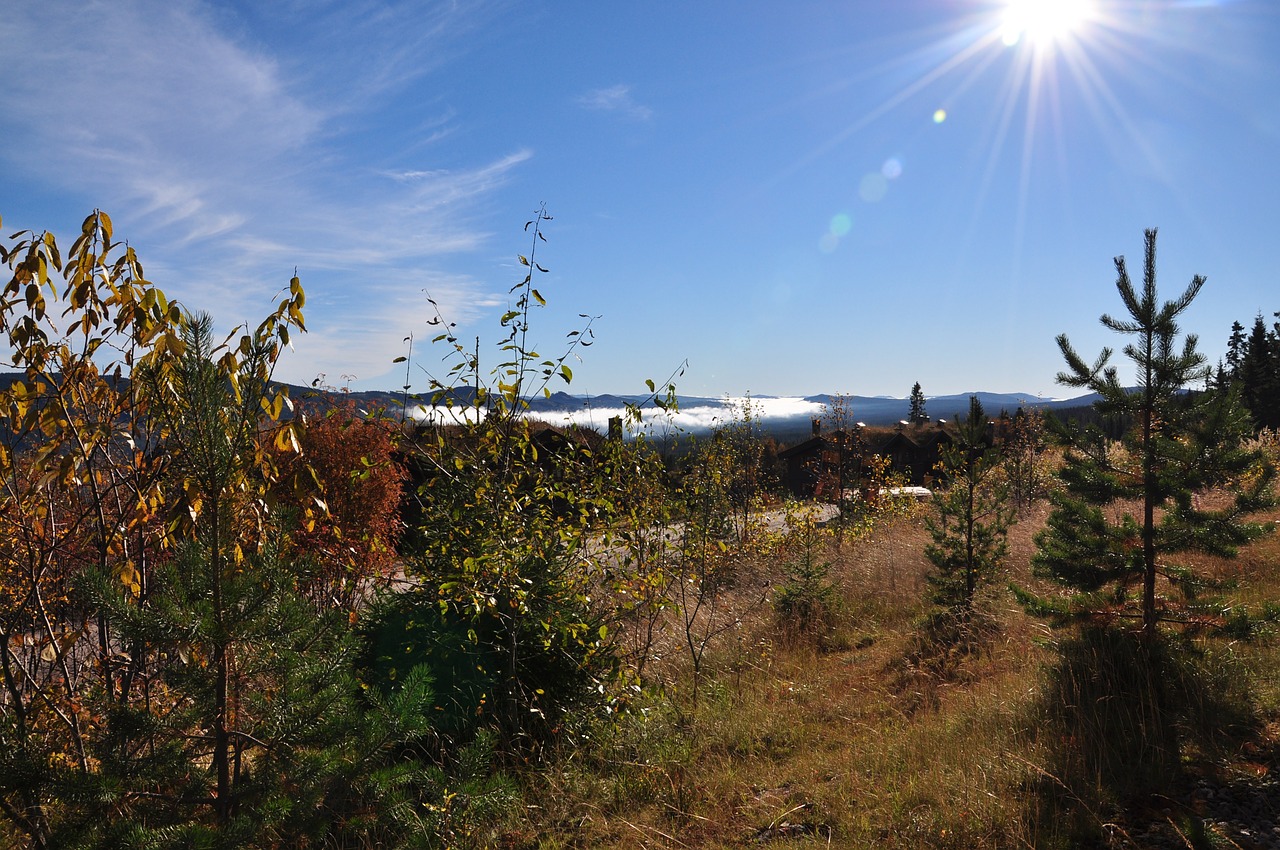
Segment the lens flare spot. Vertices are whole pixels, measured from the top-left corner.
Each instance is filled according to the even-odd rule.
[[[887,192],[888,182],[884,175],[879,172],[874,172],[866,175],[862,178],[859,189],[859,195],[865,202],[874,203],[883,199]]]
[[[947,111],[942,108],[937,108],[933,114],[932,119],[935,124],[942,124],[947,118]]]
[[[881,174],[889,180],[895,180],[902,175],[903,167],[901,161],[895,157],[891,157],[884,162],[881,169]]]
[[[839,213],[832,217],[829,227],[829,232],[838,237],[842,237],[846,235],[851,231],[852,225],[852,218],[846,213]]]
[[[822,253],[827,254],[833,253],[839,245],[839,237],[828,230],[819,240],[819,249]]]

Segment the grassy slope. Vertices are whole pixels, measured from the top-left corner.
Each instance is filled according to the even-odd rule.
[[[765,606],[720,644],[696,710],[676,646],[661,671],[668,691],[592,751],[540,776],[528,795],[529,817],[506,836],[512,847],[737,847],[758,839],[773,846],[1002,848],[1066,844],[1033,815],[1037,788],[1054,787],[1049,752],[1057,742],[1035,739],[1031,707],[1054,655],[1052,631],[1025,615],[996,580],[985,603],[1001,630],[982,653],[927,663],[909,663],[925,590],[924,530],[917,515],[892,520],[866,538],[826,552],[842,601],[837,633],[821,651],[809,642],[783,642]],[[1280,535],[1271,535],[1230,563],[1200,559],[1199,568],[1239,585],[1229,594],[1256,611],[1264,601],[1280,600]],[[1262,720],[1280,717],[1280,664],[1271,639],[1220,646],[1219,651],[1247,669]],[[1028,584],[1034,533],[1044,524],[1044,506],[1011,529],[1007,579]],[[1191,774],[1265,769],[1267,740],[1256,740],[1235,751],[1187,766]],[[776,557],[758,568],[775,587],[782,580]],[[1090,808],[1083,819],[1123,816]]]

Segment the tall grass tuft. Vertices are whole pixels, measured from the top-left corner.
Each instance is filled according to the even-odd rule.
[[[1210,653],[1186,640],[1168,636],[1149,642],[1139,634],[1110,627],[1091,626],[1061,643],[1057,663],[1051,667],[1034,711],[1034,724],[1045,759],[1037,816],[1042,823],[1053,822],[1073,842],[1097,837],[1113,813],[1157,795],[1173,795],[1181,782],[1183,758],[1189,754],[1219,753],[1256,730],[1250,695],[1243,676],[1226,653]]]

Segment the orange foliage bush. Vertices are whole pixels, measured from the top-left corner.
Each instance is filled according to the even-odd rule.
[[[305,462],[313,473],[315,486],[310,494],[294,492],[281,494],[281,501],[299,509],[305,499],[320,499],[326,508],[292,534],[292,545],[299,553],[312,560],[315,568],[305,589],[318,605],[354,610],[379,581],[387,581],[394,575],[398,562],[396,548],[403,530],[399,510],[406,473],[395,457],[396,431],[389,421],[362,415],[353,400],[345,400],[321,410],[313,408],[301,441],[302,457],[288,460],[296,469]]]

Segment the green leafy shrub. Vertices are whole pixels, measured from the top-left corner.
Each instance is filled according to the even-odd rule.
[[[532,243],[528,254],[517,257],[526,275],[509,290],[514,302],[499,320],[504,336],[498,347],[498,363],[486,374],[478,356],[456,336],[454,325],[437,314],[430,322],[440,331],[433,341],[446,350],[447,376],[431,382],[430,404],[438,417],[421,425],[405,449],[426,473],[415,493],[404,568],[415,584],[375,643],[404,640],[409,650],[392,664],[396,670],[411,659],[427,659],[449,704],[442,707],[448,732],[463,741],[484,726],[500,735],[502,752],[528,754],[564,731],[570,715],[608,707],[615,695],[611,683],[620,666],[604,613],[591,597],[606,583],[607,565],[590,550],[614,515],[614,489],[596,458],[598,434],[547,431],[528,420],[529,396],[550,395],[552,382],[573,380],[569,361],[591,340],[590,326],[569,332],[564,351],[554,359],[538,354],[528,340],[533,313],[547,302],[535,285],[535,276],[548,272],[537,257],[548,215],[540,209],[524,228]]]

